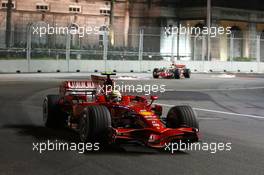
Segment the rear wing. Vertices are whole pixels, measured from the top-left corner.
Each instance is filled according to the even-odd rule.
[[[113,80],[111,78],[112,75],[116,75],[116,73],[108,72],[104,72],[100,74],[102,75],[106,75],[106,77],[95,75],[91,75],[92,82],[97,85],[103,86],[110,85],[112,86],[113,84]]]
[[[105,77],[95,75],[91,75],[91,79],[94,84],[98,86],[100,85],[103,86],[107,78]]]
[[[91,81],[66,81],[62,83],[60,87],[60,95],[63,96],[67,94],[76,95],[95,95],[97,92],[97,86]]]
[[[172,64],[172,66],[176,67],[174,68],[180,68],[178,69],[184,68],[187,66],[183,64]]]
[[[102,75],[106,75],[106,77],[95,75],[91,75],[92,82],[97,86],[100,87],[100,93],[105,94],[107,92],[112,91],[114,87],[114,83],[112,79],[111,80],[111,75],[116,75],[116,73],[108,72],[104,72],[100,74]],[[101,91],[102,90],[104,91]]]
[[[109,77],[112,75],[117,75],[114,73],[110,73],[104,72],[106,73],[102,73],[102,75],[107,75],[107,77],[104,77],[95,75],[91,75],[91,79],[93,80],[83,81],[66,81],[61,84],[60,89],[60,94],[61,96],[65,96],[66,94],[77,95],[94,95],[96,94],[103,89],[105,93],[106,88],[112,88],[113,86],[113,82],[111,78]]]

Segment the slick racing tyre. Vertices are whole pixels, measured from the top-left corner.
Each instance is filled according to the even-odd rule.
[[[66,118],[63,114],[58,104],[60,98],[59,95],[49,95],[44,99],[43,106],[43,121],[45,126],[51,128],[55,128],[62,127],[66,125]]]
[[[159,78],[158,71],[160,69],[156,68],[153,70],[153,78]]]
[[[185,126],[194,128],[199,129],[199,124],[197,120],[197,115],[193,109],[189,106],[175,106],[170,109],[167,115],[167,120],[166,124],[168,128],[176,128],[183,127]]]
[[[99,142],[105,144],[107,144],[109,137],[109,131],[111,127],[111,116],[109,111],[107,107],[103,106],[90,106],[86,108],[85,108],[80,119],[79,128],[80,140],[83,142]]]
[[[191,73],[190,69],[185,69],[183,74],[184,74],[185,79],[186,78],[190,78],[191,74]]]
[[[174,78],[176,79],[180,79],[180,70],[179,69],[175,69],[174,74]]]

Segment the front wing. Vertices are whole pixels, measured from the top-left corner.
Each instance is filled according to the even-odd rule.
[[[193,128],[184,127],[175,129],[169,128],[164,129],[166,130],[160,131],[156,131],[150,128],[138,129],[113,129],[112,137],[112,141],[113,143],[117,143],[120,141],[132,141],[142,143],[147,146],[155,148],[163,148],[169,143],[182,141],[183,142],[196,142],[200,139],[199,138],[198,130]]]

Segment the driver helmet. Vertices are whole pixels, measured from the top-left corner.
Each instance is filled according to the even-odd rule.
[[[109,96],[109,100],[113,102],[120,102],[122,98],[122,96],[120,92],[121,91],[115,90],[114,90],[110,92],[108,96]]]

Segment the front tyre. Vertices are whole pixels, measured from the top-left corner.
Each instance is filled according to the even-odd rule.
[[[186,78],[190,78],[191,74],[191,73],[190,69],[185,69],[183,74],[184,74],[185,79]]]
[[[197,119],[197,115],[193,109],[189,106],[175,106],[170,109],[167,115],[167,120],[166,124],[168,128],[173,128],[188,127],[195,128],[199,130],[199,124]]]
[[[180,79],[180,76],[181,74],[179,69],[175,69],[174,72],[174,78],[176,79]]]
[[[157,68],[156,67],[153,71],[153,78],[156,78],[154,79],[159,78],[159,73],[158,75],[159,69]]]

